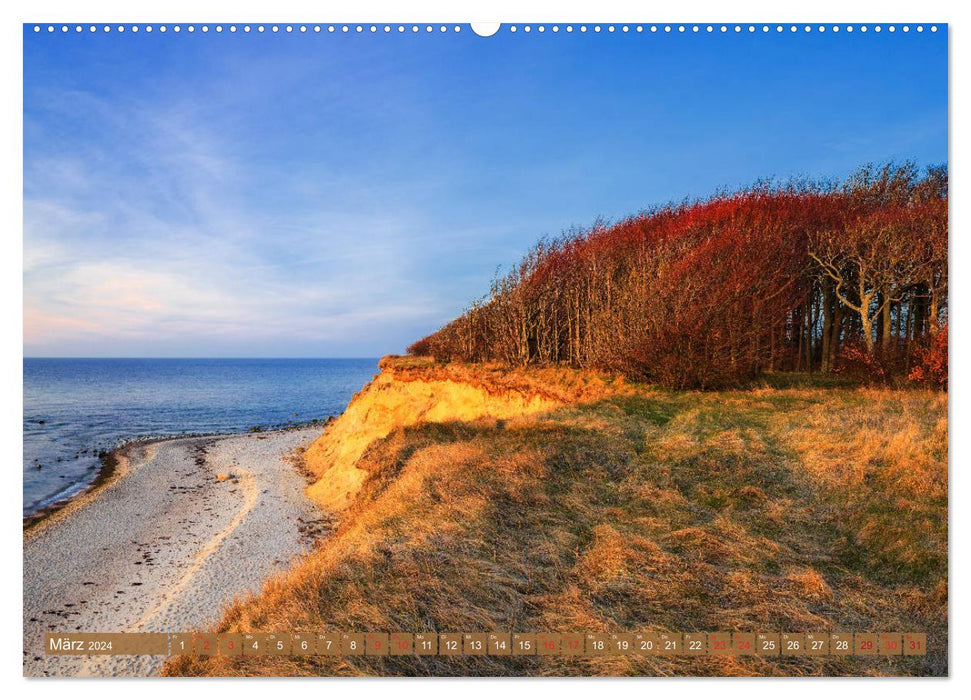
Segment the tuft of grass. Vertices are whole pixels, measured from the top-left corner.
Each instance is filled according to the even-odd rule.
[[[506,420],[424,424],[398,430],[372,444],[358,462],[368,478],[335,532],[292,570],[271,580],[259,595],[235,602],[224,614],[217,631],[746,631],[923,631],[929,635],[928,657],[769,658],[729,657],[256,657],[174,658],[164,670],[172,675],[947,675],[947,395],[931,391],[812,385],[713,393],[660,391],[643,385],[611,385],[600,377],[595,393],[551,413]],[[554,387],[555,376],[504,376],[501,381],[530,382]],[[472,375],[475,367],[441,370]]]

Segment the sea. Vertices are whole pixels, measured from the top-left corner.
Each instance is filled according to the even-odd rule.
[[[102,463],[99,455],[131,440],[182,435],[245,432],[255,429],[269,429],[322,420],[341,413],[355,394],[378,372],[378,359],[75,359],[25,358],[23,362],[23,516],[78,493],[93,481]]]

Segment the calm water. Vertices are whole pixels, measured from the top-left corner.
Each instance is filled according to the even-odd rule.
[[[24,358],[24,399],[23,510],[25,515],[79,490],[92,481],[99,463],[97,453],[133,438],[180,434],[245,431],[256,425],[269,427],[324,418],[341,413],[353,395],[378,371],[377,359],[55,359]]]

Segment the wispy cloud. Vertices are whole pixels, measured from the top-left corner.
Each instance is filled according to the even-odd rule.
[[[253,198],[251,189],[261,174],[233,154],[231,145],[185,111],[173,111],[156,104],[127,107],[126,120],[109,119],[111,139],[92,139],[74,153],[43,152],[28,160],[25,190],[25,353],[103,352],[152,354],[161,342],[177,340],[183,350],[233,348],[238,355],[250,347],[275,347],[278,354],[340,354],[371,349],[378,330],[406,326],[441,314],[440,304],[411,275],[410,228],[421,225],[408,210],[376,214],[343,210],[334,202],[321,201],[321,207],[291,209],[273,205],[274,192],[315,192],[319,184],[280,172],[267,199]],[[85,104],[99,118],[108,112],[95,98],[72,93],[62,99]]]

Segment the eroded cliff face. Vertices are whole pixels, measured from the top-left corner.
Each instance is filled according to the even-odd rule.
[[[367,473],[355,465],[371,443],[387,436],[396,428],[412,426],[424,422],[471,421],[485,418],[506,419],[548,411],[562,405],[566,399],[532,385],[507,382],[488,376],[472,376],[439,368],[422,370],[403,366],[392,359],[384,359],[380,374],[353,398],[347,409],[304,453],[305,465],[317,480],[308,488],[308,494],[325,508],[339,512],[347,507],[361,488]]]

